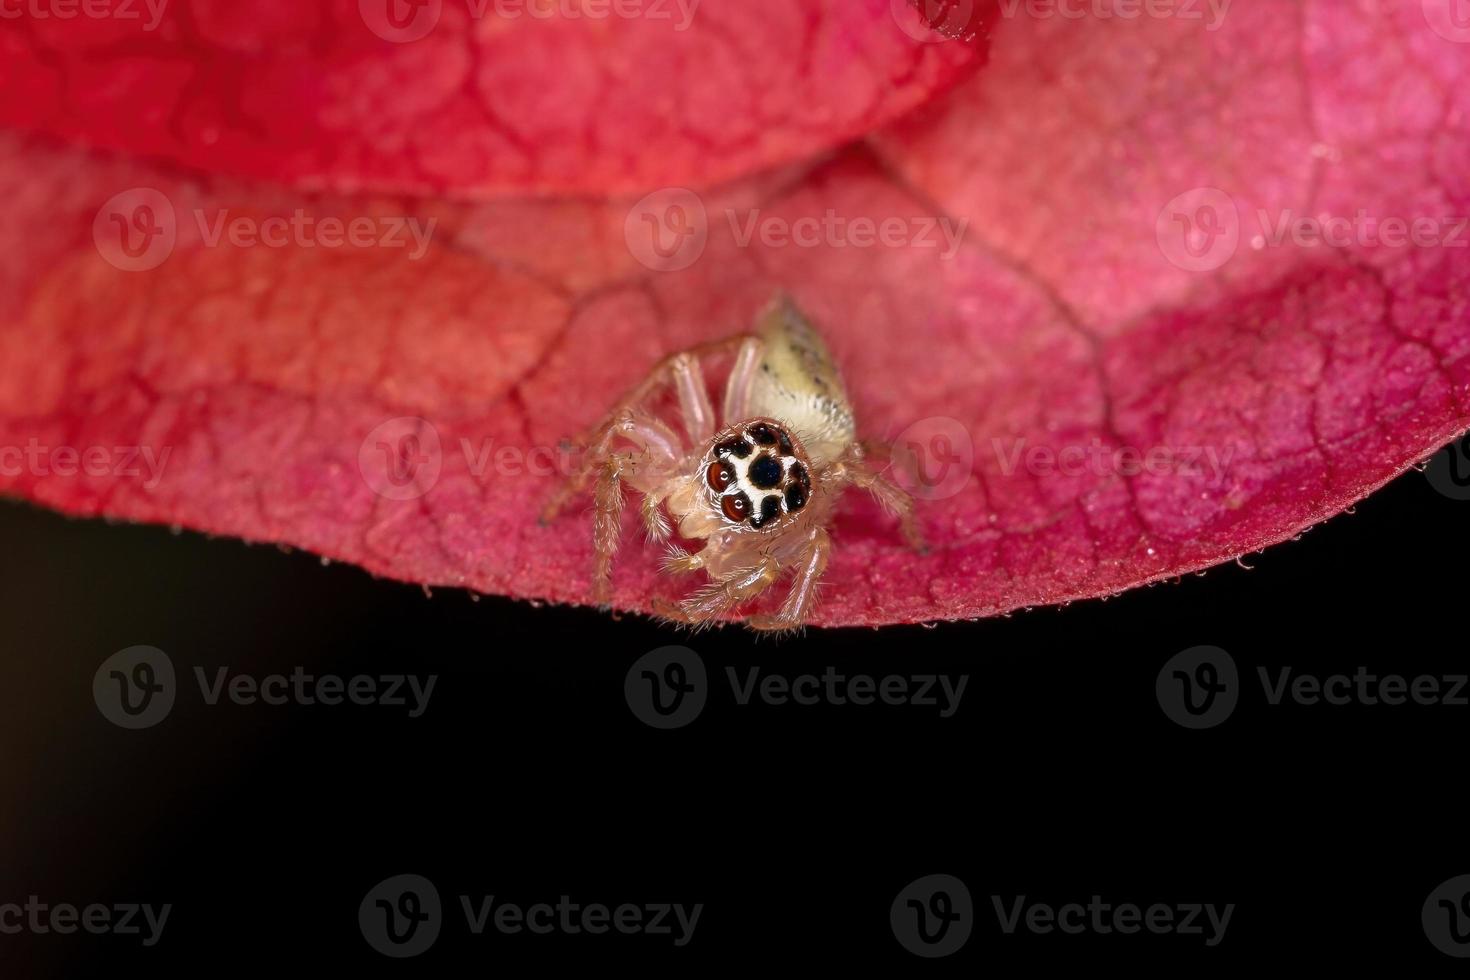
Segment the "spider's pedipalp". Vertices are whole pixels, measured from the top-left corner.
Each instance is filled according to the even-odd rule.
[[[774,558],[765,555],[755,566],[744,569],[728,578],[707,584],[689,597],[677,603],[661,603],[660,615],[685,625],[697,626],[711,622],[765,591],[779,577],[780,567]]]

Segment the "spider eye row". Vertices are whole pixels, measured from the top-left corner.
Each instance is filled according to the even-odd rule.
[[[779,517],[783,508],[788,513],[795,513],[804,507],[810,498],[811,480],[805,464],[796,455],[794,443],[782,428],[763,422],[756,422],[745,429],[744,434],[725,439],[714,447],[714,456],[705,469],[705,482],[710,489],[720,495],[719,508],[724,517],[734,523],[749,523],[752,528],[759,528]],[[748,459],[754,453],[741,474],[735,461]]]

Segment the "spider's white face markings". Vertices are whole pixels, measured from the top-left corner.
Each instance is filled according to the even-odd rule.
[[[811,475],[802,454],[783,427],[769,421],[755,420],[740,425],[716,444],[706,466],[705,479],[723,517],[732,524],[746,524],[755,529],[765,527],[783,515],[794,514],[806,506],[811,494]]]

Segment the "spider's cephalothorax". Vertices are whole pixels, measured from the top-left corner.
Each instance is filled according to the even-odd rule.
[[[643,493],[641,513],[650,538],[667,543],[676,527],[680,537],[705,544],[695,552],[670,542],[664,568],[673,573],[705,571],[711,583],[680,603],[653,600],[656,610],[671,619],[697,625],[725,616],[769,587],[788,568],[795,571],[791,589],[778,611],[746,618],[757,629],[791,629],[808,619],[831,545],[827,529],[838,494],[850,483],[866,489],[899,518],[906,536],[915,547],[922,547],[908,496],[881,473],[870,450],[857,440],[853,415],[836,366],[819,334],[784,297],[767,308],[754,335],[741,335],[683,351],[666,358],[591,431],[586,464],[547,507],[542,521],[550,521],[568,498],[595,478],[594,593],[604,603],[610,592],[611,561],[619,543],[624,483]],[[717,420],[701,361],[724,355],[732,359],[724,386],[721,412]],[[682,436],[657,416],[660,400],[677,410]]]

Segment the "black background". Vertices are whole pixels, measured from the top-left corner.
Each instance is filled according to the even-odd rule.
[[[732,628],[687,636],[642,621],[396,584],[304,554],[156,528],[75,521],[11,502],[0,505],[4,670],[0,730],[0,901],[173,903],[159,944],[116,935],[0,935],[0,976],[77,975],[134,966],[201,975],[339,965],[357,975],[460,972],[563,962],[691,967],[769,965],[925,970],[1165,961],[1183,967],[1391,963],[1414,976],[1466,967],[1432,948],[1420,924],[1420,907],[1435,885],[1469,871],[1464,812],[1467,707],[1266,705],[1255,668],[1351,673],[1358,665],[1403,675],[1465,673],[1463,543],[1470,503],[1447,499],[1413,471],[1355,509],[1260,557],[1117,598],[933,628],[821,631],[775,644]],[[576,902],[705,904],[691,943],[676,949],[670,936],[469,934],[458,895],[529,904],[568,895]],[[724,669],[970,676],[957,714],[912,706],[736,706]],[[438,675],[428,710],[417,720],[386,706],[204,704],[191,669],[289,673],[299,665],[310,673]],[[1228,932],[1213,949],[1199,936],[1002,934],[990,896],[1041,902],[1235,903]],[[91,679],[105,657],[138,643],[166,650],[183,679],[177,705],[157,727],[127,732],[106,721],[92,700]],[[389,960],[369,947],[357,925],[357,905],[379,880],[406,872],[431,878],[447,907],[440,939],[417,959]],[[637,720],[623,696],[624,677],[637,657],[667,643],[692,646],[713,677],[708,706],[687,728],[659,732]],[[975,900],[974,934],[947,960],[921,960],[902,949],[889,926],[889,903],[910,880],[940,872],[961,878]],[[1161,711],[1154,680],[1171,655],[1201,643],[1228,649],[1243,675],[1240,706],[1216,729],[1185,731]]]

